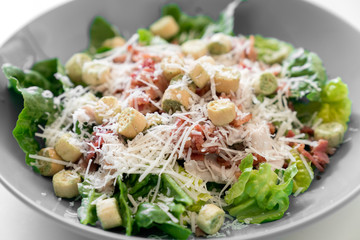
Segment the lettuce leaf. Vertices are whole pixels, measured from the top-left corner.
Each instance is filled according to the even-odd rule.
[[[139,197],[143,197],[147,196],[150,191],[156,186],[158,180],[158,176],[157,175],[149,174],[140,182],[139,183],[138,179],[140,175],[138,174],[135,175],[136,180],[134,181],[133,179],[133,183],[127,185],[131,188],[129,190],[129,194],[130,194],[136,199]]]
[[[201,38],[206,28],[209,24],[213,22],[209,17],[204,15],[190,16],[181,11],[181,10],[177,4],[167,4],[162,9],[162,16],[172,16],[175,20],[179,26],[179,33],[169,41],[178,41],[180,44],[188,40]]]
[[[31,166],[36,172],[37,170],[36,166],[32,166],[35,160],[30,158],[28,154],[36,154],[40,149],[40,145],[35,138],[35,134],[38,130],[38,125],[44,125],[50,123],[54,120],[57,109],[53,101],[53,96],[61,94],[64,89],[61,81],[57,80],[54,76],[55,73],[63,73],[61,64],[59,63],[58,59],[51,59],[36,63],[32,68],[33,69],[25,72],[17,67],[7,64],[2,66],[2,70],[9,81],[9,88],[21,95],[24,101],[24,107],[18,118],[13,134],[19,145],[26,155],[26,163]]]
[[[163,191],[163,194],[169,197],[173,197],[175,202],[180,203],[187,207],[192,205],[194,202],[192,198],[186,193],[184,191],[175,181],[175,180],[170,177],[170,175],[166,174],[162,174],[161,177],[161,181],[162,185],[161,187]]]
[[[89,224],[91,225],[95,225],[98,219],[96,211],[96,205],[92,204],[93,200],[94,201],[102,195],[101,193],[97,193],[93,187],[85,180],[84,182],[79,184],[78,186],[79,192],[82,198],[81,202],[81,206],[79,207],[77,211],[80,222],[81,223],[85,225]]]
[[[229,214],[235,217],[241,222],[252,223],[256,224],[280,219],[288,208],[289,206],[289,195],[291,194],[293,186],[293,179],[297,172],[296,165],[289,166],[284,172],[282,181],[278,184],[278,177],[276,173],[271,170],[271,165],[266,163],[261,164],[258,170],[252,170],[252,165],[253,159],[252,155],[249,155],[243,159],[240,165],[240,169],[242,173],[239,178],[237,183],[234,184],[225,195],[225,200],[229,205],[227,208]]]
[[[167,214],[155,204],[145,202],[140,204],[137,211],[135,215],[135,222],[138,227],[143,228],[147,228],[156,227],[161,230],[168,234],[176,239],[186,239],[190,236],[192,232],[187,228],[173,222],[172,222]]]
[[[138,42],[143,45],[146,46],[150,45],[152,40],[154,36],[150,31],[146,29],[141,28],[137,30],[137,32],[139,36]]]
[[[327,79],[326,71],[322,64],[322,62],[318,55],[301,48],[294,51],[284,62],[284,76],[291,78],[301,78],[306,81],[294,82],[291,87],[291,97],[293,98],[300,99],[306,96],[307,99],[311,101],[320,101],[321,92],[326,83]]]
[[[229,35],[234,35],[233,28],[234,30],[234,16],[235,10],[240,3],[247,1],[245,0],[234,0],[234,1],[228,4],[227,6],[220,14],[218,21],[214,22],[211,22],[206,28],[203,35],[206,36],[210,36],[216,33],[223,33]]]
[[[294,103],[294,107],[297,112],[298,118],[304,123],[308,122],[312,118],[315,113],[316,115],[316,120],[321,118],[323,122],[338,122],[342,124],[346,127],[350,117],[351,113],[351,107],[352,103],[348,96],[348,88],[346,84],[339,78],[328,81],[321,91],[320,100],[311,102],[296,101],[292,103]]]
[[[255,35],[255,41],[254,46],[257,52],[258,58],[260,60],[268,64],[282,63],[282,61],[288,57],[293,50],[293,46],[290,44],[279,40],[274,38],[267,38],[263,37],[260,35]]]
[[[321,94],[321,101],[322,103],[317,115],[317,118],[321,118],[325,122],[337,122],[342,123],[346,127],[350,117],[351,113],[351,107],[352,103],[348,96],[348,88],[346,84],[342,82],[341,78],[337,78],[328,82],[325,86]]]
[[[57,58],[52,58],[54,59],[43,60],[45,61],[40,61],[36,63],[32,66],[31,70],[36,72],[40,74],[45,78],[46,78],[50,85],[49,88],[42,88],[49,90],[56,96],[61,95],[64,91],[64,83],[59,80],[55,76],[57,73],[61,75],[66,76],[64,67]],[[39,85],[34,84],[37,86]]]
[[[166,44],[168,42],[159,36],[155,36],[148,30],[143,28],[139,28],[137,32],[139,36],[138,42],[143,45],[145,46],[152,45]]]
[[[9,82],[9,87],[13,89],[15,92],[20,93],[19,89],[23,88],[27,88],[32,86],[36,86],[44,90],[50,90],[56,97],[64,91],[63,87],[63,83],[53,76],[57,73],[64,75],[64,68],[57,58],[47,60],[38,62],[34,64],[31,70],[24,71],[17,67],[7,64],[3,65],[2,68],[4,75],[8,78]]]
[[[133,228],[134,220],[129,206],[127,194],[128,194],[127,188],[124,182],[122,180],[120,175],[117,179],[117,181],[119,188],[120,193],[118,197],[119,206],[121,217],[123,221],[123,225],[126,229],[126,235],[129,236],[130,236],[133,230]]]
[[[120,35],[117,29],[104,18],[100,16],[96,16],[90,26],[90,41],[89,46],[87,52],[91,55],[104,51],[104,49],[102,49],[102,45],[105,40],[115,37]]]
[[[306,191],[309,187],[313,179],[314,173],[310,163],[305,163],[309,165],[306,167],[304,162],[302,161],[298,152],[294,149],[293,150],[292,148],[291,153],[297,161],[290,164],[296,165],[298,171],[293,180],[293,186],[292,193],[297,193],[295,192],[300,191],[299,193],[302,193]]]

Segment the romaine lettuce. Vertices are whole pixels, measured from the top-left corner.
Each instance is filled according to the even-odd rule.
[[[94,201],[102,195],[101,193],[96,192],[94,188],[85,180],[84,182],[79,184],[78,186],[79,192],[82,198],[81,202],[81,206],[78,208],[77,212],[81,223],[85,225],[89,224],[91,225],[95,225],[98,219],[96,211],[96,205],[91,203]]]
[[[352,103],[348,96],[348,88],[346,84],[339,78],[330,81],[326,84],[321,94],[321,101],[322,103],[317,115],[317,118],[321,118],[323,122],[333,122],[335,121],[341,123],[346,127],[350,117],[351,113],[351,107]]]
[[[213,22],[209,17],[202,15],[198,15],[193,17],[188,15],[181,11],[178,5],[174,4],[168,4],[162,8],[162,16],[172,16],[175,20],[179,26],[179,33],[169,41],[173,41],[174,40],[179,41],[180,44],[188,40],[193,39],[201,38],[206,28],[209,24]]]
[[[126,236],[130,236],[133,230],[134,219],[133,218],[129,205],[128,201],[128,197],[127,195],[128,193],[126,185],[125,185],[122,180],[120,175],[117,179],[117,183],[119,188],[120,193],[118,197],[119,206],[121,217],[123,221],[123,225],[126,229]]]
[[[32,166],[35,160],[30,158],[28,154],[36,154],[40,149],[40,145],[35,138],[35,134],[38,130],[38,125],[44,125],[54,120],[57,109],[53,101],[53,96],[63,92],[63,88],[61,82],[54,78],[54,74],[61,69],[61,68],[57,59],[51,59],[49,60],[40,62],[34,65],[33,70],[25,72],[18,68],[11,65],[4,65],[2,69],[5,75],[9,80],[9,88],[22,95],[24,102],[24,107],[18,118],[13,134],[19,145],[26,155],[26,163],[31,166],[36,172],[37,170],[36,166]],[[45,68],[49,68],[46,71]]]
[[[87,52],[91,55],[101,52],[105,51],[107,49],[102,49],[102,45],[105,40],[115,37],[120,35],[116,27],[109,23],[105,18],[98,16],[96,17],[95,17],[90,27],[90,41],[89,46]]]
[[[296,161],[296,162],[291,163],[292,165],[296,165],[298,171],[293,180],[293,188],[292,192],[295,193],[299,191],[299,193],[302,193],[306,191],[309,187],[313,179],[314,174],[311,165],[311,163],[304,163],[301,159],[299,154],[295,149],[291,149],[291,153],[294,157]],[[305,164],[309,164],[306,167]]]
[[[291,194],[293,186],[293,179],[297,172],[296,165],[289,166],[284,172],[282,182],[278,183],[278,177],[276,173],[271,170],[271,165],[267,163],[260,164],[259,170],[252,170],[253,159],[252,155],[249,155],[241,161],[240,168],[242,173],[239,178],[237,183],[234,184],[225,195],[225,200],[228,205],[227,209],[231,215],[236,217],[240,222],[251,223],[259,223],[276,220],[282,217],[289,206],[289,195]]]
[[[282,61],[288,57],[293,50],[293,46],[290,44],[279,40],[274,38],[267,38],[263,37],[260,35],[255,35],[255,41],[254,46],[257,52],[258,58],[261,61],[268,64],[282,63]]]
[[[140,228],[147,228],[156,227],[160,229],[171,236],[177,239],[186,239],[190,236],[192,232],[187,228],[175,223],[171,221],[169,216],[161,209],[157,205],[147,202],[143,202],[145,203],[140,204],[137,211],[135,215],[135,221],[136,225]]]
[[[319,101],[321,92],[326,83],[327,79],[326,71],[322,64],[322,62],[318,55],[301,48],[294,51],[284,62],[283,69],[284,67],[284,76],[291,78],[298,78],[298,81],[294,81],[291,85],[291,97],[298,99],[305,97],[311,101]]]

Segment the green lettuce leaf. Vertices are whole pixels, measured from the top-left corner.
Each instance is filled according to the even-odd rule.
[[[255,35],[255,41],[254,46],[257,52],[258,58],[259,60],[271,65],[272,64],[278,63],[282,63],[284,59],[286,59],[290,54],[293,50],[293,46],[290,44],[279,40],[274,38],[267,38],[263,37],[260,35]]]
[[[127,185],[130,187],[129,192],[135,199],[139,197],[143,197],[147,196],[150,191],[156,186],[158,179],[158,177],[159,176],[150,174],[145,177],[140,183],[138,180],[140,175],[136,174],[135,176],[136,178],[135,182],[133,179],[133,183]]]
[[[227,204],[232,204],[234,200],[242,195],[243,195],[244,191],[245,191],[245,187],[248,181],[253,170],[253,156],[254,155],[250,154],[243,159],[242,160],[239,167],[240,167],[241,173],[241,182],[240,179],[234,184],[232,186],[227,192],[224,198]]]
[[[137,32],[139,36],[138,42],[143,45],[146,46],[150,45],[152,40],[154,36],[150,31],[146,29],[140,28]]]
[[[314,173],[310,163],[304,163],[301,159],[299,154],[295,149],[291,149],[291,153],[297,161],[290,164],[296,165],[298,171],[293,180],[293,188],[292,193],[296,193],[297,191],[301,191],[298,193],[302,193],[306,191],[309,187],[313,179]],[[308,167],[305,166],[305,164],[308,164]]]
[[[83,183],[78,184],[78,186],[79,192],[82,198],[81,202],[81,206],[79,207],[77,211],[80,222],[81,223],[85,225],[89,224],[90,225],[95,225],[98,219],[96,211],[96,205],[91,203],[94,201],[102,195],[101,193],[97,193],[93,187],[85,180]]]
[[[351,113],[351,109],[352,103],[348,96],[348,88],[346,84],[342,82],[341,78],[336,78],[328,81],[321,91],[320,100],[318,101],[302,102],[304,101],[295,101],[293,102],[297,115],[301,122],[305,123],[312,119],[314,114],[316,114],[316,120],[321,118],[324,123],[331,122],[338,122],[344,125],[345,128],[347,128],[347,123],[349,120]]]
[[[186,193],[184,191],[175,181],[175,180],[171,178],[168,174],[162,174],[161,177],[162,185],[161,187],[163,194],[169,197],[173,197],[175,202],[180,203],[187,207],[192,205],[194,202],[192,198]]]
[[[127,188],[124,182],[122,180],[120,175],[117,180],[118,185],[119,187],[120,193],[118,197],[119,206],[121,217],[123,221],[123,225],[126,229],[126,235],[129,236],[131,235],[133,229],[133,225],[134,221],[129,205],[128,201],[128,197],[127,195],[128,193]]]
[[[342,82],[341,78],[337,78],[327,82],[321,94],[321,101],[322,103],[317,115],[317,118],[321,118],[325,122],[337,122],[342,123],[346,128],[351,114],[351,107],[352,103],[348,96],[348,88],[346,84]]]
[[[252,167],[253,158],[251,154],[245,159],[245,164],[240,163],[240,169],[242,173],[239,178],[237,183],[234,184],[225,195],[225,201],[230,205],[227,209],[231,215],[237,218],[240,222],[253,223],[257,224],[259,223],[276,220],[282,217],[289,206],[289,195],[291,194],[293,186],[293,179],[297,172],[296,165],[289,166],[284,172],[282,181],[278,184],[278,177],[276,173],[271,170],[271,165],[266,163],[261,164],[258,170],[250,170],[250,163]]]
[[[176,239],[186,239],[190,236],[192,232],[187,228],[173,222],[172,222],[167,214],[155,204],[145,202],[140,204],[137,211],[135,215],[135,222],[138,227],[143,228],[147,228],[156,227],[161,230],[168,234]]]
[[[206,28],[209,24],[213,22],[209,17],[202,15],[190,16],[181,11],[177,4],[167,4],[162,9],[162,16],[172,16],[175,20],[179,26],[179,33],[169,41],[178,41],[180,44],[188,40],[201,38]]]
[[[31,70],[39,73],[45,78],[47,79],[50,85],[49,88],[44,88],[42,89],[47,89],[51,91],[56,97],[64,92],[64,85],[60,80],[55,77],[55,74],[59,74],[65,76],[65,71],[64,67],[57,58],[52,58],[54,59],[43,60],[45,61],[40,61],[36,63],[32,66]]]
[[[218,21],[209,23],[204,31],[204,36],[210,36],[216,33],[223,33],[229,35],[234,35],[233,28],[234,30],[234,15],[236,7],[241,3],[247,1],[245,0],[236,0],[230,3],[229,3],[227,7],[220,13]]]
[[[103,42],[106,40],[120,35],[117,29],[104,18],[100,16],[96,16],[98,17],[95,17],[90,27],[90,41],[89,46],[87,51],[92,55],[103,51],[103,49],[101,49]],[[97,50],[100,49],[102,50]]]
[[[183,204],[180,204],[172,202],[168,204],[170,210],[169,210],[176,218],[180,219],[180,217],[184,212],[186,209]]]
[[[15,92],[20,93],[19,89],[31,87],[36,86],[44,90],[49,90],[56,96],[60,95],[64,91],[62,82],[55,78],[54,74],[59,73],[64,75],[64,69],[58,59],[54,58],[54,59],[45,60],[34,64],[31,70],[24,71],[17,67],[7,64],[3,65],[2,68],[4,75],[8,78],[9,82],[9,87],[12,88]]]
[[[61,94],[63,91],[63,86],[61,82],[54,77],[55,73],[63,73],[63,69],[57,58],[36,63],[32,68],[32,70],[24,71],[14,66],[7,64],[2,66],[2,70],[9,81],[9,88],[21,95],[24,101],[24,107],[18,118],[13,134],[19,145],[26,155],[26,163],[31,166],[32,166],[35,160],[30,158],[28,154],[36,154],[40,149],[40,145],[35,138],[35,134],[38,130],[38,125],[45,125],[50,123],[55,119],[55,115],[57,111],[57,106],[54,105],[53,96]],[[33,170],[37,171],[37,167],[33,166]]]
[[[291,97],[298,99],[306,96],[307,99],[311,101],[320,101],[321,92],[326,83],[327,79],[326,71],[322,64],[322,62],[318,55],[314,53],[300,48],[294,51],[284,62],[284,76],[291,78],[300,77],[306,80],[306,81],[295,82],[291,87]]]

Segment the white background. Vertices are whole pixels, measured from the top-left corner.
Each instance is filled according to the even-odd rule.
[[[47,239],[56,240],[72,239],[85,240],[85,238],[68,231],[47,218],[22,203],[11,194],[0,184],[0,240],[18,240],[22,239],[31,240],[43,240]],[[358,197],[347,205],[329,216],[310,225],[285,235],[277,239],[283,240],[287,239],[296,240],[310,239],[345,240],[356,240],[360,239],[360,224],[358,216],[360,213],[360,197]],[[46,11],[70,0],[0,0],[0,46],[14,33],[30,21]],[[325,8],[344,19],[355,27],[360,31],[360,0],[308,0]]]

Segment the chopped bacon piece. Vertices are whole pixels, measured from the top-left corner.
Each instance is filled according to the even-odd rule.
[[[309,152],[304,149],[305,147],[305,145],[304,144],[300,144],[298,148],[297,147],[298,152],[311,161],[320,172],[323,172],[324,170],[324,166],[321,165],[318,160],[313,157]]]
[[[294,105],[290,100],[288,103],[288,108],[293,111],[295,111]],[[291,95],[290,93],[289,96]]]
[[[79,162],[79,166],[84,169],[87,169],[89,163],[92,158],[92,160],[96,159],[96,149],[101,149],[104,143],[104,139],[101,136],[97,135],[97,132],[93,132],[93,137],[91,141],[91,145],[89,145],[89,149],[85,156],[81,158]],[[99,165],[91,161],[89,168],[89,172],[91,172],[96,171]],[[112,131],[108,130],[103,133],[112,133]]]
[[[124,63],[127,57],[127,55],[125,54],[121,54],[123,55],[119,55],[119,56],[114,58],[113,61],[115,63]]]
[[[201,97],[207,93],[210,89],[210,84],[206,84],[208,85],[204,85],[206,86],[202,88],[197,88],[195,92],[195,93]]]
[[[248,122],[252,119],[252,114],[250,113],[245,116],[237,115],[235,119],[229,124],[233,126],[236,128],[237,128]]]
[[[218,153],[219,151],[218,146],[215,146],[203,147],[203,145],[206,140],[207,136],[212,137],[214,133],[215,129],[214,127],[209,125],[210,124],[206,124],[202,125],[198,124],[193,127],[193,128],[189,135],[189,139],[187,139],[187,140],[184,147],[184,151],[187,152],[187,149],[192,148],[194,154],[195,153],[199,153],[203,154],[210,153]],[[184,119],[178,118],[175,123],[178,129],[181,125],[182,127],[185,121]],[[180,137],[183,133],[185,129],[181,129],[179,132],[177,129],[174,132],[178,131],[177,134]],[[184,127],[188,127],[192,124],[191,123],[187,123]],[[173,140],[177,141],[177,138]],[[206,131],[206,136],[205,134]]]
[[[250,43],[249,48],[247,48],[245,53],[247,57],[248,58],[252,61],[256,61],[257,57],[257,53],[254,44],[255,46],[255,39],[254,35],[250,35],[249,39],[250,41]]]
[[[216,162],[217,160],[217,163],[221,166],[225,166],[225,168],[230,168],[232,166],[231,162],[224,159],[219,156],[218,155]]]
[[[326,140],[321,139],[318,141],[318,145],[312,149],[313,156],[315,160],[319,162],[319,165],[320,163],[323,167],[327,166],[325,165],[330,163],[329,158],[326,152],[328,147],[328,141]]]
[[[287,134],[286,135],[287,138],[291,138],[295,136],[295,134],[292,130],[288,130]],[[288,145],[292,147],[296,145],[295,143],[291,142],[289,142]]]
[[[205,155],[203,154],[192,153],[190,157],[191,160],[200,161],[204,161],[205,159]]]
[[[85,157],[84,156],[79,160],[78,165],[81,169],[86,170],[88,167],[91,158]],[[99,166],[98,164],[94,163],[94,161],[91,161],[89,168],[89,172],[93,172],[97,170]]]
[[[295,134],[292,130],[288,130],[287,134],[286,135],[287,138],[291,138],[295,136]]]
[[[195,233],[194,233],[196,237],[205,237],[208,235],[198,227],[195,228]]]
[[[272,134],[274,134],[276,130],[275,125],[271,123],[267,123],[267,124],[269,127],[270,134],[274,135]]]
[[[190,135],[192,143],[192,148],[205,153],[205,151],[203,150],[205,150],[202,146],[202,144],[206,141],[204,140],[204,136],[203,134],[199,134],[201,135],[191,133]]]
[[[314,136],[314,131],[311,127],[305,126],[299,130],[301,131],[299,132],[304,133],[310,135],[310,136]]]
[[[253,166],[257,166],[261,163],[263,163],[267,161],[266,158],[265,158],[262,156],[256,153],[253,153],[254,158],[255,157],[253,162]]]

